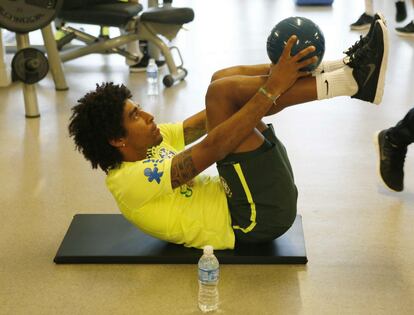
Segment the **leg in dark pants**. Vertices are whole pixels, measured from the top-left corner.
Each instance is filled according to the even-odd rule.
[[[387,137],[389,138],[390,142],[394,144],[399,147],[404,147],[414,142],[414,108],[412,108],[401,121],[398,122],[395,127],[389,128],[387,132]]]

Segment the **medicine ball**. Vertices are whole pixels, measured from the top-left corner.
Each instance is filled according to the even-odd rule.
[[[272,63],[277,63],[289,38],[293,35],[297,35],[297,41],[292,48],[291,54],[294,55],[309,46],[315,46],[316,50],[308,55],[306,58],[316,56],[318,57],[318,61],[302,69],[304,71],[313,71],[321,63],[325,50],[325,41],[323,33],[317,25],[312,21],[303,17],[290,17],[279,22],[272,30],[267,40],[267,52]]]

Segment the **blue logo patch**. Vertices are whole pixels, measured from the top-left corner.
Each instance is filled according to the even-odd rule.
[[[151,182],[154,180],[159,184],[160,184],[161,178],[163,174],[163,172],[158,172],[158,169],[155,165],[154,169],[148,168],[147,167],[144,171],[144,175],[148,177],[148,181]]]

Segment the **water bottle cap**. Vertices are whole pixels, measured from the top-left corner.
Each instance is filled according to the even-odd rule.
[[[214,250],[212,246],[210,245],[206,245],[203,250],[203,253],[206,255],[212,255]]]
[[[155,65],[156,63],[155,64],[155,59],[154,58],[150,58],[149,61],[149,65]]]

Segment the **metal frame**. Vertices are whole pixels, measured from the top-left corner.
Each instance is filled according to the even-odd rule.
[[[183,25],[167,24],[162,24],[140,21],[139,16],[130,21],[125,27],[126,33],[114,38],[108,39],[101,39],[84,32],[73,27],[62,25],[59,29],[69,34],[75,34],[75,38],[85,43],[86,46],[73,48],[60,52],[60,57],[62,62],[69,61],[93,53],[117,53],[135,62],[139,62],[139,57],[132,54],[120,47],[133,41],[142,40],[146,40],[160,51],[164,57],[169,71],[168,78],[170,82],[174,83],[185,78],[187,72],[183,67],[183,60],[179,51],[178,47],[169,47],[161,37],[162,36],[170,40],[174,38]],[[180,59],[180,65],[177,66],[170,50],[176,50]]]

